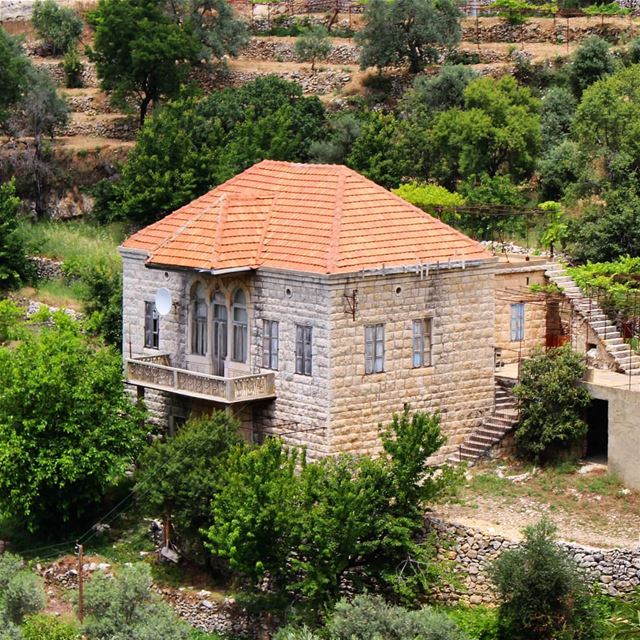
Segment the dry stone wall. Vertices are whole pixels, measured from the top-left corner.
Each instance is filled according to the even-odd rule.
[[[295,45],[293,41],[269,39],[254,37],[246,48],[242,52],[242,57],[254,60],[265,60],[281,62],[296,62]],[[354,45],[346,44],[340,44],[333,46],[328,56],[322,60],[318,59],[318,63],[325,62],[336,64],[357,64],[359,61],[360,49]]]
[[[498,558],[503,551],[516,548],[519,543],[494,534],[489,534],[458,524],[452,524],[433,518],[428,523],[428,527],[439,536],[439,558],[454,563],[454,571],[460,578],[461,586],[451,586],[443,587],[438,594],[440,600],[451,603],[461,601],[473,604],[496,604],[496,595],[487,573],[488,566]],[[604,593],[614,596],[621,596],[630,592],[640,584],[640,546],[629,549],[602,549],[584,546],[572,543],[561,542],[560,545],[585,573],[589,581],[597,583]]]

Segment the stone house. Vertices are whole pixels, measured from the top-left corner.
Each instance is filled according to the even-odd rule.
[[[494,407],[495,285],[496,259],[474,241],[344,166],[263,161],[126,240],[120,249],[123,258],[125,379],[142,395],[160,427],[172,431],[189,415],[224,408],[239,417],[245,437],[256,440],[275,433],[291,444],[306,445],[311,458],[340,452],[375,453],[378,449],[377,427],[409,403],[414,408],[442,412],[442,425],[449,438],[445,453],[454,450]],[[159,294],[163,302],[162,316],[154,304]]]

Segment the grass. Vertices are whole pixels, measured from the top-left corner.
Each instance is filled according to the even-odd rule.
[[[102,226],[84,222],[44,222],[34,223],[22,222],[22,232],[28,243],[32,248],[33,253],[73,264],[80,265],[97,262],[101,260],[111,261],[120,259],[117,248],[125,236],[125,227],[124,223],[118,223]]]
[[[36,287],[24,287],[19,291],[18,296],[37,301],[49,306],[66,308],[81,311],[83,301],[86,297],[86,285],[82,282],[78,280],[73,280],[69,282],[63,279],[40,281]]]

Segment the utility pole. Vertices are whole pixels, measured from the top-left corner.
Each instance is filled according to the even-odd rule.
[[[76,552],[78,556],[78,614],[80,623],[83,624],[84,614],[83,587],[83,567],[84,563],[83,544],[76,544]]]

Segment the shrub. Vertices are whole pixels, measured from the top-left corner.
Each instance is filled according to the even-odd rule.
[[[86,293],[84,297],[84,312],[86,316],[86,327],[91,331],[102,337],[106,343],[121,349],[122,339],[122,275],[120,262],[103,260],[95,263],[83,270],[80,276],[82,281],[86,286]]]
[[[328,636],[333,640],[371,640],[371,638],[383,638],[387,640],[406,640],[416,638],[423,640],[464,640],[466,636],[447,615],[430,608],[411,610],[387,604],[380,597],[361,595],[348,602],[344,600],[339,602],[327,625]]]
[[[76,10],[66,7],[62,7],[54,0],[36,0],[33,7],[32,22],[37,34],[44,42],[49,51],[54,55],[61,54],[76,46],[80,40],[83,30],[83,22]]]
[[[608,43],[597,36],[592,36],[584,41],[577,50],[569,67],[569,77],[570,83],[576,97],[580,97],[586,88],[603,77],[613,72],[613,61],[609,51]]]
[[[84,603],[86,614],[84,631],[90,640],[111,640],[115,639],[140,640],[153,640],[159,638],[165,638],[173,640],[188,640],[190,628],[179,619],[170,607],[159,599],[151,590],[152,583],[150,566],[141,563],[122,568],[114,580],[102,574],[93,577],[85,588]]]
[[[637,587],[627,599],[615,599],[613,609],[606,622],[605,626],[607,634],[606,636],[607,640],[630,640],[640,637],[640,589]]]
[[[578,384],[585,371],[584,359],[581,355],[572,351],[569,344],[546,352],[539,350],[530,359],[523,362],[520,381],[514,388],[514,393],[518,398],[520,406],[520,418],[515,433],[515,441],[518,454],[527,459],[538,461],[557,456],[560,447],[566,447],[576,443],[587,434],[587,425],[582,416],[582,411],[590,403],[590,394]]]
[[[308,27],[297,39],[295,45],[295,51],[297,59],[302,62],[311,62],[311,70],[315,71],[315,64],[317,59],[324,59],[331,53],[332,45],[327,29],[323,26],[319,25]]]
[[[454,620],[461,630],[467,634],[470,640],[497,640],[498,629],[497,610],[483,606],[470,606],[460,605],[447,611],[448,615]]]
[[[490,575],[495,584],[501,600],[499,612],[499,639],[504,640],[593,640],[599,637],[599,622],[596,609],[583,577],[575,564],[555,542],[556,527],[544,518],[540,523],[524,529],[524,541],[518,549],[504,551],[491,568]]]
[[[84,66],[79,56],[76,48],[70,48],[65,54],[63,62],[63,68],[65,76],[65,83],[67,88],[78,88],[83,86],[82,75]]]
[[[629,47],[628,56],[629,60],[632,64],[636,64],[640,63],[640,38],[635,38]]]
[[[45,594],[40,578],[23,567],[20,558],[9,553],[0,555],[0,620],[6,620],[17,625],[21,624],[25,616],[39,611],[45,606]]]
[[[10,300],[0,300],[0,344],[16,339],[21,333],[21,326],[19,321],[23,318],[24,314],[23,310]]]
[[[80,640],[81,638],[79,630],[76,624],[59,619],[50,615],[40,614],[27,617],[24,622],[21,629],[24,640]]]
[[[14,288],[32,275],[33,267],[28,259],[26,242],[21,232],[18,221],[18,212],[20,201],[15,194],[15,181],[0,183],[0,290]]]

